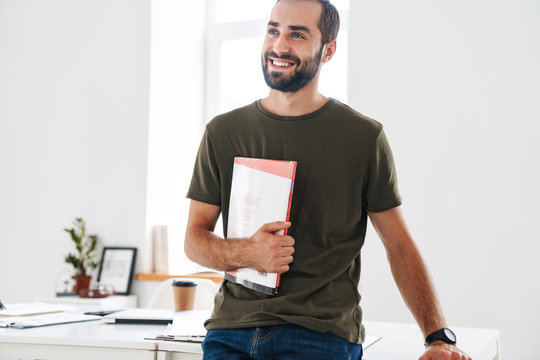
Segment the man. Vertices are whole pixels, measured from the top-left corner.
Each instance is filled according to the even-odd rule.
[[[392,155],[381,125],[333,99],[329,99],[318,92],[318,82],[322,64],[328,62],[335,53],[339,18],[336,9],[326,0],[281,0],[273,7],[262,51],[263,74],[270,89],[268,97],[247,106],[219,116],[209,123],[201,143],[188,196],[191,202],[184,250],[189,258],[202,265],[219,270],[230,270],[247,267],[263,272],[282,272],[279,294],[271,296],[225,280],[215,300],[215,310],[206,325],[209,330],[203,345],[204,359],[361,359],[364,334],[358,290],[360,271],[360,252],[364,239],[368,216],[383,241],[395,280],[406,303],[415,317],[429,344],[421,359],[469,359],[453,343],[428,273],[403,220]],[[265,224],[248,239],[223,239],[212,233],[221,211],[226,230],[228,217],[233,163],[235,156],[298,161],[290,221]],[[288,229],[288,235],[274,235],[278,231]]]

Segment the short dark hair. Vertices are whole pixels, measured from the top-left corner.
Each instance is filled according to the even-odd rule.
[[[318,22],[318,27],[322,35],[321,41],[323,45],[337,38],[338,33],[340,25],[340,21],[339,14],[335,6],[328,0],[314,0],[321,4],[322,8],[321,15]],[[281,0],[277,0],[278,3]]]

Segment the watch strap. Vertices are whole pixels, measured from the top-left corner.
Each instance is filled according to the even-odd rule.
[[[450,329],[446,328],[442,328],[442,329],[436,331],[432,333],[427,336],[424,343],[425,347],[429,346],[432,343],[439,340],[449,344],[454,345],[456,344],[456,339],[455,335]]]

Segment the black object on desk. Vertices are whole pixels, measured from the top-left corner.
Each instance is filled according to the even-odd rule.
[[[120,324],[168,324],[173,322],[174,312],[173,310],[135,308],[121,311],[105,316],[102,318],[105,323]]]
[[[104,316],[117,312],[121,311],[123,310],[103,310],[99,311],[91,311],[83,313],[86,315],[91,315]]]

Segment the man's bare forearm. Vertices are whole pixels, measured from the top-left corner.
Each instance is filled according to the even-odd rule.
[[[423,260],[406,226],[400,206],[386,211],[375,213],[369,213],[371,221],[384,244],[392,273],[401,295],[421,329],[425,337],[438,330],[447,326],[434,286]],[[468,356],[455,346],[441,341],[435,341],[429,345],[420,360],[450,359],[471,360]]]
[[[434,287],[423,260],[406,226],[401,207],[378,213],[370,213],[370,218],[385,247],[388,259],[394,279],[405,302],[421,328],[424,334],[427,335],[446,326],[446,322]]]
[[[422,330],[424,337],[435,331],[447,326],[446,321],[433,284],[423,260],[419,252],[412,239],[408,238],[401,241],[399,245],[392,249],[387,249],[387,254],[394,279],[405,302]]]
[[[190,204],[190,212],[186,232],[184,247],[185,252],[189,259],[201,265],[218,270],[225,271],[248,267],[262,272],[281,273],[288,271],[289,265],[293,260],[292,254],[294,253],[294,239],[287,235],[273,235],[276,233],[287,229],[292,225],[288,222],[279,221],[262,225],[257,232],[248,238],[236,239],[224,239],[218,236],[213,232],[221,210],[218,206],[192,200]]]
[[[249,265],[241,260],[249,257],[245,253],[246,247],[239,243],[244,239],[224,239],[218,236],[210,230],[201,227],[188,229],[186,233],[186,237],[184,246],[185,252],[189,259],[203,266],[222,271],[234,270]]]

